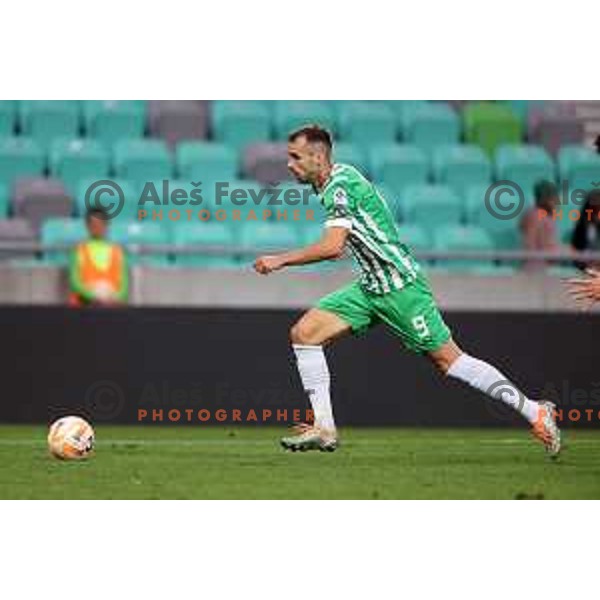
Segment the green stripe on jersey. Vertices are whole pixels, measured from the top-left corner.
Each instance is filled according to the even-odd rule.
[[[348,245],[360,270],[359,284],[366,291],[380,295],[399,289],[416,279],[420,268],[409,248],[400,241],[397,227],[393,216],[385,200],[375,186],[355,168],[349,165],[335,164],[329,180],[320,194],[321,200],[326,212],[326,225],[337,225],[349,227]]]

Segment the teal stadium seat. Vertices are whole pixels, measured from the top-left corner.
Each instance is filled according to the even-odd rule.
[[[9,210],[9,188],[6,183],[0,181],[0,220],[7,218]]]
[[[119,140],[114,145],[114,166],[117,177],[124,178],[139,182],[143,182],[157,179],[170,178],[173,170],[171,160],[171,155],[165,142],[159,140],[145,139],[137,140]]]
[[[418,225],[403,224],[398,226],[399,237],[400,241],[408,246],[417,254],[422,251],[427,251],[431,249],[432,241],[427,229]]]
[[[369,155],[370,161],[370,171],[375,181],[388,187],[396,193],[400,193],[405,188],[410,185],[426,185],[429,175],[430,167],[428,158],[424,151],[418,147],[411,145],[386,144],[371,147]]]
[[[45,167],[45,156],[42,148],[37,141],[27,137],[8,137],[6,138],[0,138],[0,181],[6,184],[10,187],[18,178],[22,177],[42,175]]]
[[[444,103],[430,102],[415,107],[404,120],[404,127],[402,131],[402,136],[405,141],[425,149],[430,150],[442,144],[457,144],[460,138],[461,128],[460,119],[449,105]]]
[[[522,211],[516,217],[508,219],[500,219],[494,216],[488,209],[485,202],[486,192],[490,189],[489,185],[471,186],[466,193],[466,222],[470,225],[480,227],[486,230],[494,242],[496,248],[504,250],[518,249],[521,247],[520,224],[524,210],[532,205],[533,202],[530,196],[526,201],[526,205]],[[490,196],[490,202],[494,207],[492,196]],[[509,200],[513,200],[508,198],[504,201],[507,205]]]
[[[118,194],[114,187],[115,186],[102,184],[89,189],[100,180],[95,177],[92,178],[79,180],[76,188],[75,201],[75,211],[77,215],[84,216],[88,209],[86,202],[86,195],[90,189],[89,199],[89,203],[91,207],[99,205],[104,208],[109,212],[114,211],[115,203],[119,202]],[[138,203],[143,188],[134,182],[112,177],[107,180],[117,185],[122,190],[124,201],[124,207],[114,221],[121,220],[129,221],[137,218]]]
[[[582,146],[574,146],[570,145],[561,148],[558,153],[557,157],[560,177],[563,180],[569,180],[572,186],[576,179],[579,183],[587,181],[585,187],[593,186],[592,182],[596,182],[600,181],[600,156],[590,148]]]
[[[424,227],[428,227],[445,224],[457,224],[461,222],[463,215],[463,207],[459,196],[449,186],[435,185],[422,185],[420,186],[408,186],[401,192],[401,198],[403,218],[407,223],[420,225]]]
[[[374,185],[382,197],[390,210],[396,221],[401,221],[403,216],[402,203],[402,197],[401,192],[396,192],[391,188],[385,184],[378,183]]]
[[[313,211],[314,219],[312,220],[308,220],[304,219],[301,223],[300,232],[300,242],[303,244],[309,244],[313,243],[322,237],[323,233],[325,220],[326,216],[325,211],[319,197],[314,193],[309,196],[309,203],[305,208]]]
[[[146,222],[118,220],[110,225],[110,238],[116,242],[127,246],[136,245],[147,245],[147,246],[168,244],[169,241],[166,227],[162,223],[156,222]],[[131,264],[143,265],[163,266],[168,265],[169,261],[168,255],[164,253],[156,254],[139,254],[131,252],[131,248],[127,248]]]
[[[394,142],[396,138],[396,118],[392,110],[388,106],[367,101],[351,101],[340,105],[339,114],[339,126],[340,136],[344,141],[369,145]]]
[[[252,180],[234,180],[229,182],[227,188],[223,188],[222,192],[219,199],[216,187],[212,198],[207,198],[206,208],[213,211],[225,210],[227,214],[227,220],[231,222],[234,231],[239,231],[241,227],[252,215],[251,210],[258,220],[252,222],[256,223],[262,220],[263,211],[275,208],[267,205],[269,195],[264,193],[262,202],[256,204],[253,198],[252,193],[257,199],[262,190],[269,187]],[[233,211],[239,211],[240,220],[233,219]]]
[[[173,243],[179,247],[194,246],[233,247],[235,243],[233,231],[228,222],[211,222],[181,223],[172,229],[172,235]],[[239,267],[239,259],[235,254],[216,253],[205,253],[175,254],[175,265],[208,268],[230,269]]]
[[[228,181],[236,179],[238,172],[238,157],[236,151],[232,148],[223,144],[206,142],[183,141],[178,144],[176,151],[176,159],[177,171],[180,178],[185,178],[191,181]]]
[[[398,131],[402,132],[407,128],[409,123],[413,120],[413,115],[423,107],[428,105],[431,102],[424,100],[395,100],[393,101],[384,101],[386,105],[391,109],[395,117]]]
[[[509,180],[517,183],[526,195],[532,194],[535,184],[541,180],[548,180],[552,181],[556,179],[554,162],[548,153],[541,146],[527,145],[503,145],[497,148],[495,156],[496,180]]]
[[[45,145],[55,138],[60,137],[78,137],[80,132],[81,118],[81,108],[80,101],[70,100],[22,100],[19,105],[19,117],[21,132],[26,136],[31,137]]]
[[[63,244],[73,246],[79,242],[88,238],[84,220],[80,219],[62,218],[52,218],[44,221],[41,227],[41,243],[51,245]],[[67,265],[69,258],[69,251],[51,250],[44,252],[43,259],[45,263],[55,265]]]
[[[14,133],[17,111],[17,101],[11,100],[0,100],[0,136],[12,136]]]
[[[360,145],[341,142],[334,144],[333,153],[333,159],[335,163],[348,164],[357,167],[364,173],[368,173],[370,168],[368,163],[367,156],[363,149]]]
[[[271,222],[259,221],[244,223],[241,232],[241,238],[242,246],[248,249],[248,253],[241,258],[247,261],[255,257],[257,253],[268,252],[273,252],[295,248],[301,243],[302,235],[301,230],[302,224],[298,222]]]
[[[265,103],[258,101],[214,101],[212,105],[211,122],[213,137],[218,141],[242,151],[245,146],[258,142],[270,140],[271,134],[271,112]]]
[[[83,111],[85,127],[88,136],[103,142],[110,144],[122,139],[139,138],[144,135],[147,108],[146,101],[132,100],[92,100],[83,102]]]
[[[466,251],[470,252],[481,251],[492,251],[494,247],[493,240],[483,228],[475,226],[453,225],[445,225],[439,227],[435,230],[433,243],[435,250],[443,252],[457,251]],[[496,271],[493,261],[460,259],[452,259],[445,261],[439,261],[439,266],[448,271],[461,271],[478,273]]]
[[[491,183],[492,172],[491,162],[479,146],[471,145],[453,145],[447,146],[443,145],[434,149],[432,159],[433,176],[436,183],[451,186],[458,194],[463,195],[468,188],[475,185],[483,185]]]
[[[328,128],[331,132],[335,132],[337,128],[336,115],[333,107],[328,102],[312,100],[308,101],[293,101],[284,100],[280,101],[276,101],[273,108],[274,112],[273,116],[274,126],[275,138],[279,140],[286,140],[292,131],[303,126],[315,124]]]
[[[108,179],[110,170],[110,156],[104,147],[96,141],[88,139],[79,138],[67,139],[62,138],[54,140],[51,144],[49,155],[49,166],[51,175],[61,179],[72,193],[76,192],[80,180],[84,178],[89,179],[96,178],[97,180]]]

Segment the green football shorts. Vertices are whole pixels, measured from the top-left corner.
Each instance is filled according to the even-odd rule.
[[[359,334],[380,323],[386,324],[399,336],[406,347],[414,352],[423,353],[437,350],[450,339],[451,334],[440,313],[427,280],[422,274],[414,282],[399,290],[395,290],[383,295],[377,295],[364,291],[356,281],[324,297],[317,303],[316,308],[334,313],[350,325],[354,334]]]

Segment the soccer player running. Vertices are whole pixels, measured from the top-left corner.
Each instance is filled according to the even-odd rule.
[[[395,221],[385,201],[373,184],[352,166],[332,163],[332,140],[327,130],[315,125],[294,131],[288,138],[288,168],[299,182],[311,184],[320,197],[326,213],[325,229],[322,238],[311,246],[275,255],[260,256],[254,263],[255,271],[265,275],[283,268],[339,258],[348,246],[360,269],[360,279],[322,298],[315,307],[307,311],[292,328],[290,334],[300,376],[314,413],[314,425],[299,425],[295,435],[281,439],[282,447],[294,451],[316,450],[334,451],[339,443],[330,398],[330,374],[322,346],[350,332],[359,333],[378,323],[387,324],[409,350],[427,355],[441,373],[460,380],[515,409],[531,424],[533,435],[542,442],[550,455],[555,456],[560,452],[561,440],[555,417],[555,405],[546,401],[536,402],[526,397],[493,366],[462,351],[453,340],[449,329],[442,319],[427,279],[407,246],[401,243]]]

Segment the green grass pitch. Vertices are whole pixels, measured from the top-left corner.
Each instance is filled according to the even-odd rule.
[[[342,445],[336,453],[286,453],[278,447],[278,437],[284,433],[283,428],[169,427],[142,427],[96,426],[97,446],[95,455],[87,461],[61,462],[47,455],[44,426],[2,426],[0,430],[0,498],[152,499],[427,499],[600,498],[600,432],[567,431],[565,452],[558,461],[547,460],[540,445],[530,439],[527,430],[350,429],[342,430]]]

